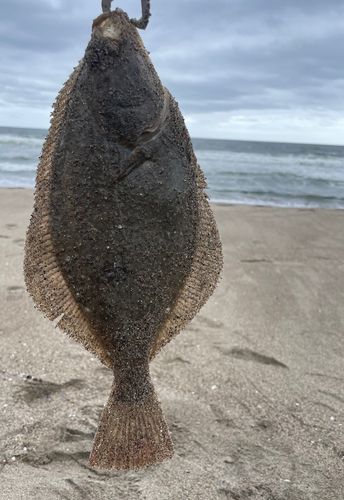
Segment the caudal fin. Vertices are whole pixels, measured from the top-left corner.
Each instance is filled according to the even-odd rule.
[[[102,414],[100,423],[95,438],[90,458],[90,466],[97,468],[129,470],[138,470],[153,464],[159,463],[173,456],[174,449],[161,407],[154,391],[145,400],[135,404],[120,403],[114,399],[114,390],[112,390],[109,400]]]

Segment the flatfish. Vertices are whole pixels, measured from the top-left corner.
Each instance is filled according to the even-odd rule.
[[[59,327],[96,356],[115,374],[109,400],[103,412],[90,457],[90,465],[99,468],[137,470],[173,456],[173,447],[168,429],[149,374],[149,363],[158,353],[195,315],[214,291],[222,268],[221,241],[205,191],[206,183],[195,157],[190,138],[175,100],[161,83],[137,30],[123,11],[117,10],[100,15],[93,23],[92,35],[84,56],[56,98],[50,130],[44,145],[37,173],[34,208],[26,238],[24,269],[27,288],[37,307],[51,320],[57,320]]]

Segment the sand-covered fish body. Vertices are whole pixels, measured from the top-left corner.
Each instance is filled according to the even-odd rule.
[[[45,144],[37,176],[35,206],[26,241],[25,271],[27,286],[38,307],[52,320],[63,314],[58,325],[99,357],[114,373],[114,385],[97,433],[90,461],[96,467],[138,469],[172,456],[173,448],[167,427],[150,379],[148,363],[157,353],[194,316],[215,288],[222,265],[221,247],[215,222],[204,192],[205,181],[196,161],[189,136],[176,103],[161,83],[138,34],[125,13],[118,9],[95,20],[91,39],[83,59],[58,96],[49,135]]]

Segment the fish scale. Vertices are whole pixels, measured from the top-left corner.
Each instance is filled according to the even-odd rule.
[[[24,268],[27,287],[38,308],[51,320],[58,319],[58,326],[81,343],[114,372],[114,380],[109,399],[102,415],[90,458],[91,467],[139,469],[173,456],[172,441],[149,374],[149,362],[195,315],[216,288],[222,266],[221,242],[205,190],[206,183],[193,152],[191,141],[176,102],[162,85],[137,32],[125,13],[119,9],[102,15],[94,21],[91,40],[81,61],[59,94],[55,104],[53,116],[37,173],[35,203],[26,241]]]

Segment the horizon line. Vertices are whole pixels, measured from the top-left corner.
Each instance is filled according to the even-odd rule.
[[[233,139],[235,138],[229,139],[220,138],[202,137],[190,137],[191,139],[200,140],[222,141],[229,142],[248,142],[270,144],[286,144],[293,145],[316,146],[321,146],[340,147],[344,147],[344,145],[336,144],[332,144],[303,142],[289,142],[281,140],[282,141],[267,141],[247,139]],[[11,129],[34,130],[40,131],[49,132],[49,129],[45,128],[31,127],[20,127],[8,126],[0,125],[0,129],[4,128]]]

